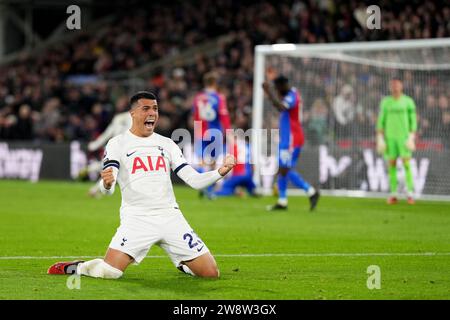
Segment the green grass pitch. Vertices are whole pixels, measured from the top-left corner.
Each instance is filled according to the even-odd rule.
[[[169,259],[159,247],[152,247],[148,257],[138,266],[130,266],[120,280],[107,280],[82,277],[80,290],[69,290],[66,285],[67,276],[52,276],[45,274],[48,266],[67,257],[102,256],[119,223],[120,191],[111,197],[96,199],[87,197],[88,184],[81,183],[0,181],[0,299],[268,299],[450,299],[450,203],[418,201],[414,207],[402,202],[394,206],[386,206],[384,199],[362,199],[322,197],[316,213],[309,213],[307,197],[291,197],[288,212],[274,214],[263,211],[266,205],[273,203],[274,198],[248,199],[228,198],[211,201],[199,199],[195,190],[184,187],[176,187],[175,192],[181,208],[188,221],[216,257],[221,273],[220,280],[208,280],[187,276],[175,269]],[[369,290],[366,285],[369,275],[366,268],[371,265],[378,265],[381,271],[381,289]]]

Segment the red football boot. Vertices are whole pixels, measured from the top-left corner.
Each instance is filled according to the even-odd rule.
[[[414,205],[415,203],[415,201],[413,197],[408,197],[407,199],[407,203],[411,205]]]
[[[398,200],[397,199],[396,197],[392,196],[390,196],[387,200],[387,204],[392,205],[392,204],[396,204]]]
[[[64,262],[60,262],[56,263],[49,267],[48,271],[47,269],[47,274],[57,275],[74,274],[76,271],[78,264],[85,262],[80,260],[81,261]]]

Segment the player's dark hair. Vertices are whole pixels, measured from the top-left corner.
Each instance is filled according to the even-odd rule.
[[[154,93],[147,91],[140,91],[136,93],[130,98],[130,107],[132,107],[138,100],[143,99],[157,100],[156,96]]]
[[[398,76],[393,76],[392,78],[391,76],[391,81],[395,81],[394,80],[402,82],[402,79]]]
[[[283,86],[288,85],[289,81],[288,78],[282,75],[278,76],[278,77],[273,80],[275,81],[273,81],[276,86]]]

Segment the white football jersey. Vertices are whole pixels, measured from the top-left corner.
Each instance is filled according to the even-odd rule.
[[[118,176],[116,180],[120,187],[122,196],[121,215],[146,215],[151,214],[151,209],[161,209],[178,207],[174,194],[170,175],[172,170],[176,173],[187,164],[181,150],[176,143],[172,140],[155,133],[148,137],[139,137],[127,131],[109,140],[107,144],[103,161],[103,169],[113,167]]]

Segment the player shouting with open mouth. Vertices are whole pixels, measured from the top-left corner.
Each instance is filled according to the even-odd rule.
[[[202,277],[218,278],[219,272],[215,260],[204,243],[195,233],[183,216],[175,199],[170,174],[171,169],[186,183],[196,189],[202,189],[216,182],[228,173],[235,165],[235,158],[227,154],[223,166],[216,170],[203,173],[199,173],[187,164],[182,152],[175,142],[154,132],[158,119],[158,105],[156,96],[150,92],[142,91],[135,94],[130,101],[130,111],[132,118],[132,126],[130,130],[109,140],[105,150],[100,186],[103,193],[112,194],[118,181],[123,199],[120,210],[120,225],[111,242],[104,258],[87,261],[62,262],[52,265],[48,270],[48,274],[69,274],[74,273],[98,278],[119,279],[130,263],[138,264],[143,260],[152,245],[156,244],[165,250],[176,267],[186,273]]]

